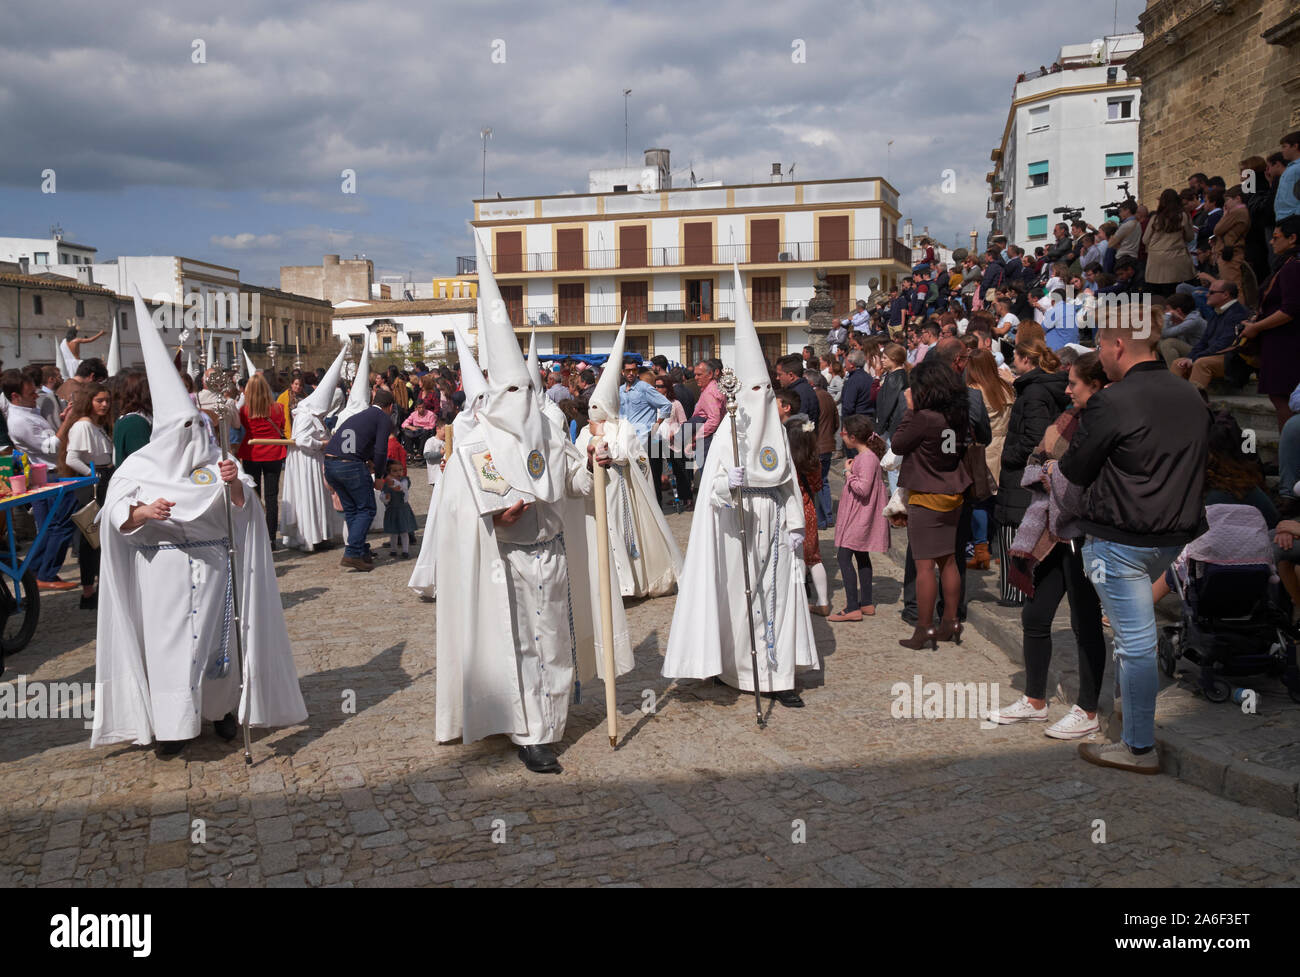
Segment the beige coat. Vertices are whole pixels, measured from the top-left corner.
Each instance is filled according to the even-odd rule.
[[[992,442],[985,448],[986,456],[986,462],[995,483],[999,480],[1002,454],[1008,430],[1012,404],[1008,403],[1001,411],[989,413],[992,432]]]
[[[1182,215],[1182,226],[1180,231],[1164,232],[1157,230],[1156,224],[1157,216],[1153,215],[1142,238],[1148,253],[1145,280],[1151,284],[1168,284],[1186,281],[1194,277],[1194,268],[1191,256],[1187,249],[1187,243],[1195,239],[1196,231],[1185,211]]]

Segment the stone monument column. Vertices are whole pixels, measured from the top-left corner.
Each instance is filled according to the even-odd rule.
[[[806,330],[809,337],[808,345],[812,346],[817,357],[828,356],[830,352],[826,334],[834,327],[835,320],[832,314],[834,303],[829,291],[825,269],[817,269],[815,273],[814,296],[808,303],[808,314]]]

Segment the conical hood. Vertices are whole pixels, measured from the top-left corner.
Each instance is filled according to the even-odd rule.
[[[74,377],[79,366],[80,362],[74,355],[66,340],[56,342],[56,349],[60,355],[55,364],[60,366],[66,380]]]
[[[153,429],[157,431],[184,420],[191,420],[199,415],[198,409],[191,400],[156,328],[137,286],[134,301],[138,334],[146,371],[153,408]]]
[[[621,374],[624,351],[627,316],[625,312],[622,322],[603,370],[589,401],[589,417],[596,422],[616,419],[619,415]]]
[[[462,388],[465,395],[465,406],[467,410],[479,395],[486,392],[487,386],[482,371],[472,353],[472,348],[464,331],[456,322],[453,329],[459,356]]]
[[[323,415],[328,411],[340,378],[345,357],[346,346],[342,346],[335,360],[313,392],[299,403],[299,409],[305,408],[314,414]]]
[[[246,350],[241,350],[243,359],[245,374],[244,379],[249,379],[257,373],[257,368],[249,356]]]
[[[117,318],[115,316],[113,324],[106,367],[109,376],[116,376],[122,371],[121,363],[119,331]]]
[[[193,350],[187,351],[186,372],[192,379],[196,374],[196,368]]]
[[[491,462],[508,485],[518,491],[529,493],[539,501],[557,502],[564,494],[567,471],[566,442],[558,437],[552,423],[548,420],[530,379],[528,367],[513,332],[505,304],[500,295],[481,239],[475,230],[481,313],[479,323],[480,350],[486,361],[487,391],[475,412],[478,424],[488,445]]]
[[[734,276],[735,340],[735,371],[743,389],[757,384],[770,383],[770,374],[752,318],[743,283],[737,264],[733,263]]]
[[[479,292],[482,310],[479,325],[480,342],[486,347],[480,351],[485,361],[484,366],[493,385],[529,385],[528,368],[511,325],[507,308],[501,296],[491,269],[490,261],[476,229],[474,234],[479,275]]]
[[[339,414],[335,429],[350,417],[366,409],[370,403],[370,335],[368,330],[364,333],[363,350],[349,395],[348,402]]]
[[[215,350],[214,335],[213,331],[209,330],[207,337],[205,353],[205,364],[206,370],[218,366],[215,357]]]
[[[66,362],[63,355],[62,348],[62,341],[56,337],[53,341],[53,348],[54,352],[53,365],[63,374],[66,370]],[[71,378],[65,375],[64,380]]]
[[[779,416],[767,364],[755,329],[738,266],[733,264],[735,303],[735,363],[737,412],[734,419],[747,486],[772,487],[782,485],[791,478],[793,472],[787,436]]]

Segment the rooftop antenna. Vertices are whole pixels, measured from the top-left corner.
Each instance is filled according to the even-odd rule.
[[[628,133],[629,129],[628,116],[628,100],[632,92],[631,88],[624,88],[623,93],[625,104],[625,168],[628,164]]]
[[[1118,34],[1117,26],[1118,18],[1118,0],[1115,0],[1114,6],[1113,23],[1113,27],[1112,34]]]
[[[793,175],[795,168],[796,164],[792,162],[790,166],[787,174],[790,178],[790,181],[793,182]]]
[[[61,225],[56,223],[50,226],[50,233],[52,238],[58,240],[62,240],[64,230]]]
[[[480,134],[483,143],[482,170],[482,189],[481,198],[486,198],[486,164],[487,142],[492,136],[493,130],[489,127],[483,127]]]

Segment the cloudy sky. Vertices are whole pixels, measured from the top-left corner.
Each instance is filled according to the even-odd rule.
[[[586,170],[624,161],[624,88],[631,88],[629,148],[635,163],[644,147],[669,147],[675,183],[696,177],[742,183],[765,180],[772,161],[794,166],[797,180],[885,174],[902,193],[902,213],[947,241],[984,227],[989,152],[1000,138],[1016,74],[1053,61],[1061,44],[1085,43],[1112,30],[1113,0],[1052,0],[1010,7],[1004,0],[933,0],[920,4],[820,0],[758,5],[742,0],[640,3],[604,2],[410,4],[281,0],[276,4],[106,1],[89,7],[30,5],[9,8],[0,42],[0,236],[42,236],[57,222],[70,240],[98,247],[100,261],[120,255],[180,254],[239,268],[244,281],[277,286],[280,264],[318,264],[323,253],[364,254],[376,261],[376,274],[452,275],[457,255],[473,253],[465,222],[481,189],[482,126],[494,129],[486,160],[489,197],[586,191]],[[1118,0],[1118,30],[1134,30],[1144,0]],[[941,193],[941,173],[951,167],[957,173],[957,193]],[[41,193],[44,170],[54,170],[56,193]],[[345,168],[356,173],[356,193],[342,193]],[[801,39],[807,60],[791,59]]]

